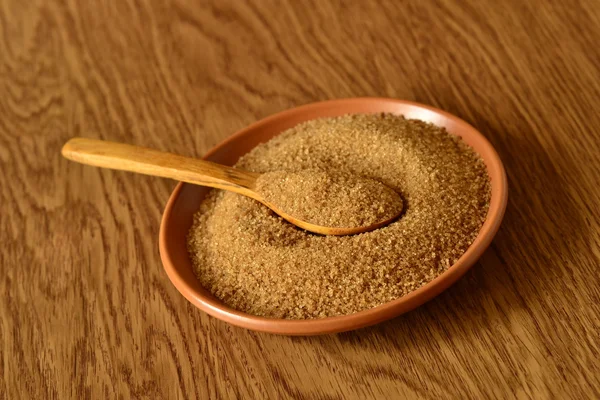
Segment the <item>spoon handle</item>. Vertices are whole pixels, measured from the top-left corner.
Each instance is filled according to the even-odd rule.
[[[82,138],[72,138],[62,147],[62,155],[66,158],[84,164],[105,168],[134,172],[148,175],[164,177],[199,185],[212,187],[239,193],[256,199],[258,195],[254,191],[255,182],[260,174],[241,170],[207,161],[182,156],[137,146],[101,140]]]

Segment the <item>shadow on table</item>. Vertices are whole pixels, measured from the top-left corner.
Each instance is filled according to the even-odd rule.
[[[447,342],[456,344],[456,340],[467,341],[487,330],[488,334],[509,329],[509,320],[513,313],[533,314],[531,303],[538,303],[548,282],[557,279],[557,265],[579,247],[587,246],[588,228],[585,217],[585,211],[573,207],[574,186],[569,183],[578,181],[572,160],[557,151],[548,153],[539,145],[535,136],[524,133],[518,137],[511,137],[507,143],[494,143],[506,167],[509,181],[509,200],[505,218],[499,232],[491,246],[476,265],[458,282],[439,296],[416,310],[394,319],[374,326],[335,336],[341,346],[358,346],[371,344],[384,352],[393,348],[401,350],[408,347]],[[559,173],[554,160],[558,159],[563,170],[569,171],[569,182]]]

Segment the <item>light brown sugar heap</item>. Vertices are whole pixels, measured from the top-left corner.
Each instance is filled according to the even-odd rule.
[[[231,307],[252,314],[278,318],[305,319],[349,314],[376,306],[403,296],[435,278],[458,260],[476,237],[487,213],[490,197],[490,184],[484,163],[466,144],[443,129],[427,123],[388,114],[353,115],[315,120],[303,123],[260,145],[239,160],[237,167],[261,173],[276,171],[299,172],[305,170],[337,171],[379,181],[402,195],[404,209],[400,218],[383,228],[354,236],[324,236],[308,233],[288,223],[257,201],[232,193],[212,190],[203,201],[189,233],[188,247],[196,274],[202,285]]]
[[[394,190],[375,180],[363,178],[357,175],[338,171],[327,172],[314,169],[308,169],[296,172],[279,171],[271,172],[261,175],[257,182],[256,190],[269,203],[275,205],[277,209],[300,220],[321,226],[346,228],[351,227],[363,227],[389,220],[399,215],[402,210],[402,199]]]

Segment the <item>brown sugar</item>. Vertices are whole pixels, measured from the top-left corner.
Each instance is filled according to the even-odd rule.
[[[346,228],[368,226],[380,222],[389,220],[399,215],[402,210],[402,199],[395,191],[380,182],[344,172],[336,171],[327,172],[322,170],[308,169],[296,172],[280,171],[269,172],[260,176],[257,182],[256,190],[268,202],[284,212],[300,220],[321,226]]]
[[[188,248],[200,283],[229,306],[247,313],[275,318],[306,319],[349,314],[373,307],[403,296],[435,278],[458,260],[477,236],[487,213],[490,197],[490,183],[485,166],[479,156],[458,138],[431,124],[388,114],[351,115],[305,122],[258,146],[238,161],[237,167],[261,173],[276,171],[298,172],[309,169],[347,173],[378,181],[400,193],[404,202],[402,216],[385,227],[363,234],[348,236],[322,236],[309,233],[292,225],[255,200],[232,193],[212,190],[201,203],[188,237]]]

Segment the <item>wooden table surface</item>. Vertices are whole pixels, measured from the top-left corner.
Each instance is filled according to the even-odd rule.
[[[294,1],[0,0],[0,399],[201,398],[309,398],[322,399],[383,398],[600,398],[600,47],[600,3],[552,1]],[[511,190],[506,218],[491,248],[465,277],[435,300],[404,316],[360,331],[320,337],[292,338],[256,333],[230,326],[195,309],[177,292],[162,269],[157,242],[161,212],[176,182],[83,166],[60,158],[61,144],[73,136],[109,139],[200,157],[215,144],[250,123],[278,111],[314,101],[355,96],[382,96],[413,100],[442,108],[471,122],[493,143],[506,165]]]

